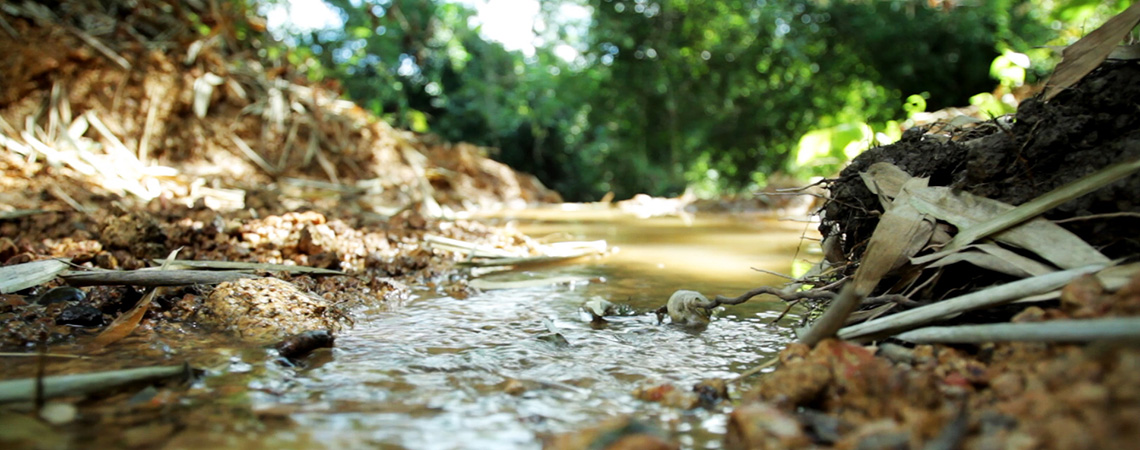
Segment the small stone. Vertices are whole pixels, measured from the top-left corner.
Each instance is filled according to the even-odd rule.
[[[117,258],[112,253],[105,251],[98,253],[95,257],[95,264],[96,266],[104,269],[113,270],[119,269],[119,263]]]
[[[48,402],[39,410],[39,415],[43,420],[52,425],[64,425],[72,422],[78,417],[78,411],[75,405],[69,403],[55,402]]]
[[[732,449],[800,448],[808,446],[811,442],[804,432],[800,423],[795,417],[769,404],[757,403],[737,407],[729,417],[728,431],[725,438],[725,448]]]
[[[102,313],[99,309],[85,305],[75,305],[64,308],[56,318],[54,322],[58,325],[65,325],[83,327],[98,327],[104,324]]]
[[[64,286],[66,287],[58,287],[51,289],[36,299],[36,303],[42,305],[47,305],[62,302],[77,302],[85,300],[86,295],[82,290],[72,287]]]

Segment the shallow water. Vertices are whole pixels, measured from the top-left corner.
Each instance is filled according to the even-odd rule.
[[[404,308],[359,319],[355,327],[340,334],[331,361],[293,374],[287,382],[253,391],[257,411],[296,407],[289,415],[294,425],[273,432],[276,441],[311,444],[411,448],[538,448],[541,434],[576,430],[616,416],[630,415],[658,427],[689,448],[719,448],[725,428],[725,409],[682,411],[633,399],[631,391],[642,384],[668,382],[684,390],[704,378],[729,378],[772,355],[791,338],[789,317],[779,328],[768,325],[783,309],[782,303],[757,300],[722,311],[703,332],[659,325],[650,313],[615,318],[597,330],[581,317],[579,306],[594,295],[646,312],[662,305],[675,289],[693,289],[708,295],[737,295],[756,286],[780,283],[780,279],[750,268],[788,272],[806,227],[803,223],[699,217],[691,226],[674,217],[635,221],[605,214],[560,214],[518,221],[518,226],[533,237],[556,232],[578,239],[605,239],[621,250],[608,257],[504,275],[515,278],[573,275],[593,278],[595,282],[537,288],[488,291],[464,299],[444,298],[425,290]],[[569,344],[552,343],[538,338],[550,332],[544,322],[552,323]],[[506,393],[507,380],[516,379],[525,392]]]

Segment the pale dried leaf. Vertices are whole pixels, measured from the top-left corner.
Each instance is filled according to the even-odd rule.
[[[1091,264],[1105,263],[1108,259],[1101,253],[1060,227],[1036,217],[1058,205],[1096,190],[1132,174],[1140,169],[1140,158],[1111,165],[1051,191],[1017,207],[963,192],[950,192],[949,188],[932,188],[915,193],[913,203],[918,209],[959,226],[959,233],[938,253],[914,259],[915,264],[932,261],[950,254],[979,239],[998,233],[994,238],[1032,251],[1062,268],[1071,268]],[[961,223],[954,222],[950,216],[968,221]],[[1028,220],[1025,224],[1011,228]]]
[[[926,188],[927,178],[911,178],[901,188],[897,197],[881,218],[869,242],[859,267],[854,276],[855,280],[856,292],[864,296],[871,292],[883,276],[904,264],[926,245],[933,233],[934,225],[930,218],[910,205],[909,199],[912,192]]]
[[[0,294],[8,294],[39,285],[51,280],[61,273],[67,270],[67,260],[53,260],[36,261],[0,267]]]
[[[957,253],[951,254],[932,263],[926,267],[933,268],[941,267],[960,262],[966,262],[982,268],[1021,278],[1045,274],[1056,271],[1056,269],[994,244],[971,245]]]
[[[1063,58],[1048,81],[1045,92],[1045,100],[1048,101],[1064,90],[1080,81],[1083,77],[1100,65],[1116,47],[1140,21],[1140,3],[1136,3],[1078,41],[1064,50]]]
[[[1103,269],[1106,265],[1094,265],[1086,267],[1061,271],[996,286],[906,311],[839,330],[838,336],[843,339],[873,338],[913,329],[927,323],[970,310],[1003,304],[1022,298],[1054,290],[1083,275],[1096,272]]]
[[[101,333],[95,337],[94,342],[97,346],[104,347],[125,338],[135,330],[148,309],[160,288],[151,288],[143,297],[132,309],[118,317],[106,328]],[[178,253],[181,249],[181,247],[172,251],[164,261],[161,270],[165,270],[175,258]]]

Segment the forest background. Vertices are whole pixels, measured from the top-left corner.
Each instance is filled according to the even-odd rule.
[[[971,104],[994,116],[1014,111],[1013,91],[1041,83],[1060,56],[1053,46],[1067,45],[1129,5],[1128,0],[863,0],[543,0],[532,23],[534,51],[507,50],[502,43],[487,38],[471,2],[435,0],[325,0],[340,22],[323,29],[280,28],[276,40],[257,43],[263,58],[300,67],[309,78],[341,90],[345,96],[396,126],[489,147],[491,157],[537,177],[571,201],[597,200],[610,191],[619,199],[642,193],[671,196],[690,188],[704,196],[747,193],[763,188],[775,172],[801,178],[831,174],[862,149],[898,139],[909,114]],[[289,0],[246,0],[229,4],[257,13],[288,6]],[[567,6],[587,14],[566,14]]]

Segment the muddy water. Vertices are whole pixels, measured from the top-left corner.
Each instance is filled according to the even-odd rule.
[[[464,299],[444,298],[425,290],[404,308],[363,318],[338,338],[333,358],[328,363],[297,371],[287,385],[254,392],[255,408],[267,410],[296,406],[289,416],[295,425],[275,434],[281,441],[332,446],[373,446],[399,448],[538,448],[541,434],[579,429],[618,415],[633,415],[668,432],[688,448],[719,448],[725,425],[724,409],[682,411],[636,400],[629,393],[645,383],[669,382],[685,389],[703,378],[733,376],[771,355],[791,338],[788,328],[767,325],[783,310],[780,303],[757,301],[723,310],[707,329],[700,332],[659,325],[650,313],[616,318],[597,329],[580,317],[579,305],[596,295],[644,312],[660,306],[675,289],[693,289],[709,295],[738,294],[757,286],[781,282],[752,268],[788,272],[806,227],[803,223],[699,217],[689,226],[676,217],[639,221],[592,213],[533,217],[511,223],[534,237],[557,233],[578,239],[604,239],[621,250],[605,258],[497,276],[516,279],[572,275],[593,278],[594,282],[526,289],[489,291]],[[568,343],[551,342],[539,338],[550,333],[544,321],[554,325]]]

